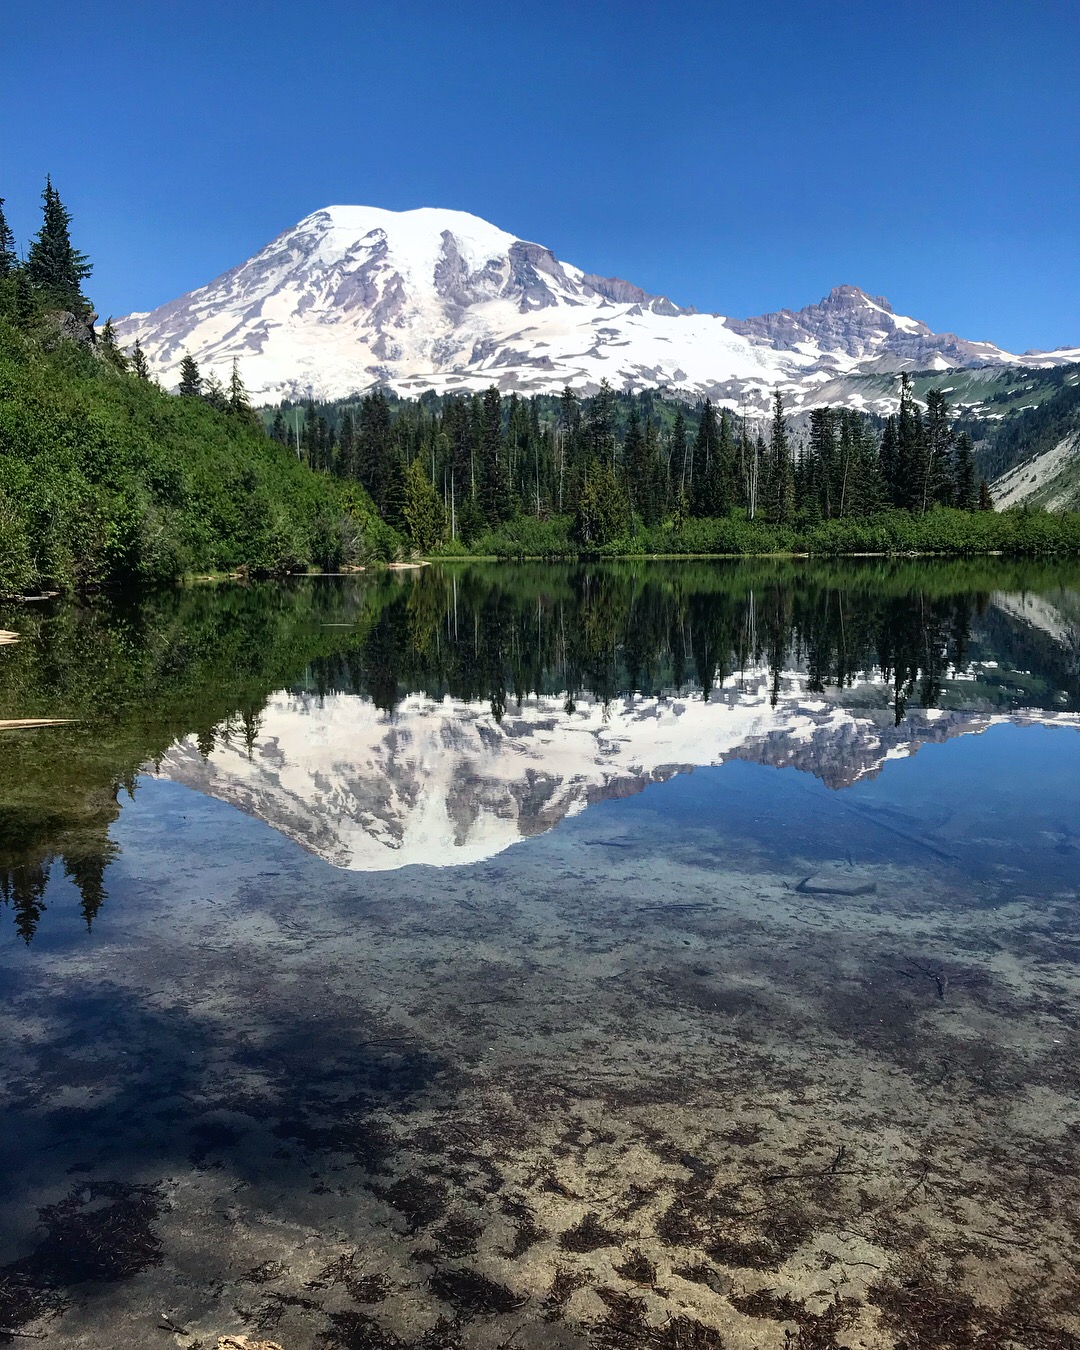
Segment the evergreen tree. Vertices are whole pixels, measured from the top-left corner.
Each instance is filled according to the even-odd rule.
[[[238,358],[233,358],[228,391],[228,403],[229,411],[236,415],[249,415],[251,411],[248,395],[239,371]]]
[[[3,209],[5,199],[0,197],[0,280],[9,276],[19,267],[19,260],[16,250],[14,236],[7,223]]]
[[[616,467],[616,449],[615,420],[616,399],[614,391],[606,378],[601,381],[599,390],[590,403],[588,416],[589,426],[590,451],[593,457],[602,463],[609,464],[613,473]]]
[[[388,499],[390,482],[394,471],[391,441],[391,414],[385,395],[382,390],[378,389],[361,401],[355,459],[357,470],[356,475],[369,493],[379,510],[385,512]]]
[[[776,524],[790,524],[794,511],[794,479],[790,444],[782,395],[778,389],[774,394],[773,414],[768,452],[767,501],[769,519]]]
[[[181,361],[180,372],[180,381],[177,392],[182,396],[193,397],[201,397],[203,383],[202,378],[197,362],[190,354],[185,354]]]
[[[963,432],[957,437],[954,467],[955,505],[961,509],[969,511],[975,510],[979,503],[979,496],[976,479],[976,471],[972,441],[968,432]]]
[[[920,475],[924,452],[921,415],[914,401],[911,377],[906,372],[901,375],[900,408],[897,416],[896,451],[894,478],[894,501],[896,505],[910,509],[920,503]]]
[[[204,400],[211,407],[217,411],[223,412],[228,409],[228,397],[222,382],[215,372],[211,371],[204,381]],[[145,367],[145,357],[143,363]]]
[[[992,511],[996,510],[989,485],[985,479],[980,481],[978,506],[980,511]]]
[[[647,521],[652,516],[652,500],[653,484],[647,463],[646,441],[636,403],[631,402],[628,414],[627,428],[624,441],[623,455],[632,507]]]
[[[880,470],[887,492],[890,505],[899,505],[901,500],[898,476],[898,463],[899,443],[897,418],[891,415],[886,420],[881,442],[879,456]]]
[[[348,477],[355,477],[355,456],[356,444],[354,419],[351,411],[347,408],[342,416],[339,435],[339,454],[336,467],[339,474]]]
[[[811,519],[818,518],[831,519],[839,512],[836,488],[838,473],[835,416],[831,408],[814,408],[810,415],[810,442],[807,456],[808,466],[806,478],[804,503]]]
[[[667,471],[661,455],[656,428],[650,417],[646,422],[643,472],[645,477],[641,497],[641,510],[646,526],[651,527],[660,523],[666,513],[669,487]]]
[[[502,407],[498,389],[494,385],[485,392],[482,402],[482,419],[480,433],[478,484],[478,504],[488,524],[495,525],[509,518],[510,513],[508,472],[502,430]]]
[[[88,314],[90,307],[81,292],[81,284],[90,275],[92,268],[85,255],[72,247],[69,231],[71,217],[48,178],[43,193],[43,224],[31,246],[26,265],[27,276],[33,289],[41,294],[48,304],[81,315]]]
[[[102,357],[115,369],[122,372],[126,372],[128,368],[128,362],[116,341],[115,332],[111,317],[109,317],[104,324],[100,337],[99,344]]]
[[[949,504],[953,497],[952,460],[952,436],[947,399],[941,390],[932,389],[927,392],[927,406],[924,434],[920,443],[917,469],[918,509],[924,512],[936,503]]]
[[[691,506],[694,515],[701,517],[712,517],[720,515],[723,509],[722,467],[720,461],[720,431],[715,410],[710,399],[706,399],[694,444],[692,467]]]
[[[672,483],[676,485],[676,496],[680,499],[684,498],[688,491],[688,449],[686,421],[680,408],[676,413],[669,441],[669,472]]]
[[[446,529],[446,520],[444,508],[435,487],[431,483],[419,456],[406,468],[404,477],[402,511],[404,528],[415,548],[422,553],[429,552],[444,540]]]
[[[717,489],[715,495],[717,514],[723,515],[728,513],[736,502],[736,444],[731,415],[725,407],[721,412],[719,421]]]
[[[573,534],[576,541],[587,549],[592,549],[627,534],[630,527],[630,515],[627,502],[613,469],[607,463],[594,460],[587,468],[579,495],[574,519]]]
[[[149,380],[149,369],[146,356],[137,337],[131,349],[130,359],[132,371],[137,377],[143,380]]]
[[[277,442],[283,444],[288,444],[288,430],[285,419],[283,408],[279,405],[275,411],[270,433],[270,437]]]

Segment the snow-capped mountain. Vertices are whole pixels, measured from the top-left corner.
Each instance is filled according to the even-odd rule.
[[[794,408],[816,402],[815,393],[844,375],[910,369],[941,369],[989,364],[1059,364],[1080,358],[1080,350],[1015,356],[991,344],[938,333],[852,286],[837,287],[819,305],[741,320],[686,309],[619,279],[598,277],[557,259],[548,247],[521,239],[465,212],[427,208],[401,212],[356,206],[333,206],[312,214],[224,276],[149,313],[132,314],[115,324],[123,345],[139,339],[154,374],[174,388],[184,352],[225,379],[234,358],[253,398],[270,403],[285,397],[342,398],[380,384],[404,394],[482,389],[494,384],[504,391],[556,392],[568,384],[589,393],[605,378],[619,390],[664,386],[759,411],[780,387]]]
[[[917,711],[895,726],[885,681],[869,674],[861,684],[869,705],[853,711],[836,696],[809,692],[806,674],[789,672],[774,705],[770,673],[764,669],[731,677],[716,686],[708,703],[700,695],[622,698],[606,704],[586,697],[568,712],[561,696],[531,698],[499,720],[483,705],[410,694],[389,717],[361,697],[341,693],[318,698],[281,691],[267,702],[253,747],[223,740],[205,758],[192,737],[179,743],[164,756],[155,772],[227,802],[264,821],[336,867],[379,872],[415,864],[443,866],[477,862],[548,829],[598,801],[628,796],[692,768],[737,759],[798,768],[837,788],[878,772],[887,760],[913,755],[923,744],[943,741],[1008,721],[1080,727],[1077,714]]]

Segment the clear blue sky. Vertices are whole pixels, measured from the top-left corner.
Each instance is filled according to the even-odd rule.
[[[302,4],[295,0],[16,1],[6,8],[0,45],[0,191],[21,244],[37,227],[41,181],[49,171],[75,218],[75,237],[96,265],[88,290],[103,315],[152,307],[216,276],[311,211],[341,201],[400,209],[433,204],[472,211],[588,270],[622,276],[680,302],[739,316],[812,302],[841,281],[859,285],[933,325],[1016,349],[1080,343],[1080,3],[1076,0],[762,0],[738,3],[470,0],[331,0]]]

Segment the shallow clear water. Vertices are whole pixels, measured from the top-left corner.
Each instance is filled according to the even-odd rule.
[[[132,603],[0,612],[24,640],[0,653],[0,718],[74,716],[71,726],[0,732],[0,1019],[0,1326],[47,1331],[53,1345],[204,1344],[241,1332],[286,1346],[1074,1346],[1077,1342],[1080,921],[1080,580],[1074,568],[1001,565],[754,565],[477,568],[181,592]]]

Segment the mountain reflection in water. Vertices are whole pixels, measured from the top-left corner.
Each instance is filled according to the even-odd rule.
[[[121,793],[135,794],[146,769],[228,801],[340,867],[366,870],[476,862],[605,798],[625,796],[689,768],[739,759],[799,768],[839,790],[879,770],[886,760],[1003,721],[1076,724],[1080,707],[1080,574],[1074,566],[989,562],[964,564],[657,563],[628,566],[444,566],[411,573],[190,589],[123,601],[0,611],[0,625],[24,634],[0,659],[0,717],[61,716],[79,719],[71,726],[0,734],[0,894],[27,942],[43,917],[50,874],[70,877],[88,926],[104,903]]]

